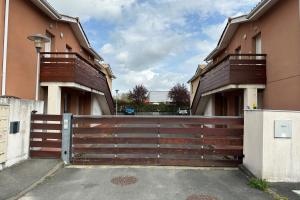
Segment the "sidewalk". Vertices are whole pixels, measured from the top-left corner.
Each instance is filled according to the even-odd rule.
[[[271,183],[271,189],[281,195],[286,197],[290,200],[299,200],[300,198],[300,183]]]
[[[30,159],[21,163],[3,170],[4,171],[0,171],[0,200],[2,200],[14,197],[29,188],[34,184],[37,184],[41,179],[54,170],[62,166],[62,162],[60,160],[50,159]]]

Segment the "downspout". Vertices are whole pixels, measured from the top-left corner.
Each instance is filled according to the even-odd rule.
[[[8,27],[9,9],[9,0],[6,0],[5,7],[5,17],[4,32],[4,36],[3,51],[3,55],[2,72],[2,86],[1,95],[4,96],[6,95],[6,81],[7,63],[7,54],[8,36]]]

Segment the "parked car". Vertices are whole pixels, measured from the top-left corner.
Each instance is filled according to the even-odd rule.
[[[188,115],[188,113],[189,113],[187,109],[183,109],[179,108],[177,113],[179,114],[177,115]]]
[[[131,107],[125,107],[123,111],[124,114],[127,115],[135,115],[135,109]]]

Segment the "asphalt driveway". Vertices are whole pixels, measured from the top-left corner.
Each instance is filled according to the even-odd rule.
[[[95,167],[81,168],[71,167],[61,169],[53,176],[49,178],[41,184],[21,198],[21,200],[52,199],[68,200],[72,199],[89,200],[146,200],[201,200],[201,197],[215,197],[210,199],[227,200],[233,200],[237,199],[246,200],[254,200],[273,199],[267,194],[251,188],[247,185],[247,180],[243,173],[238,170],[207,169],[148,167],[142,168],[128,167]]]

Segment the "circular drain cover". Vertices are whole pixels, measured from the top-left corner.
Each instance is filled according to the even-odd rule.
[[[115,178],[111,179],[111,183],[112,183],[119,186],[125,186],[129,185],[134,184],[137,182],[137,178],[133,176],[119,176],[117,177],[113,177]]]
[[[207,195],[193,195],[189,196],[186,200],[217,200],[217,198]]]

